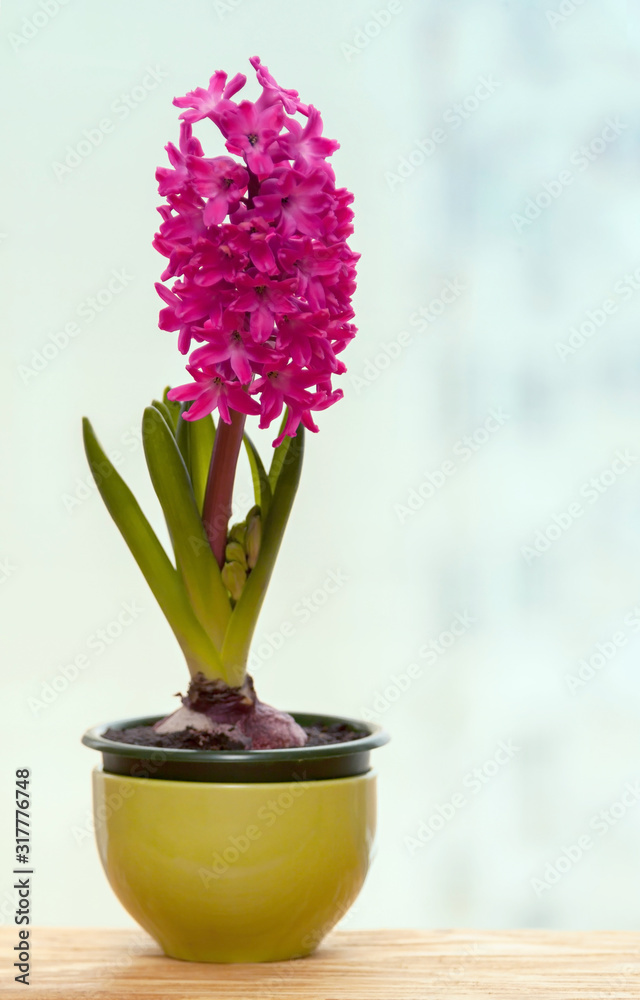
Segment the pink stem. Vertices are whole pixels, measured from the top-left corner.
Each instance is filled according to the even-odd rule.
[[[218,422],[203,506],[203,521],[214,556],[222,569],[224,564],[228,525],[231,514],[233,488],[237,463],[242,442],[246,415],[230,409],[231,423],[227,424],[221,418]]]

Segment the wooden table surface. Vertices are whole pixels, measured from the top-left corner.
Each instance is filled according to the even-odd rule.
[[[32,970],[29,990],[13,981],[13,947],[16,942],[16,928],[0,929],[2,960],[0,996],[63,1000],[194,1000],[236,998],[263,1000],[401,1000],[492,998],[560,1000],[640,1000],[640,932],[461,931],[351,931],[333,933],[314,956],[301,960],[263,965],[214,965],[186,963],[165,958],[147,935],[137,930],[36,928],[32,932]]]

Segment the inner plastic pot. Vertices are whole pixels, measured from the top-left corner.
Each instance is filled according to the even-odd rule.
[[[324,715],[292,712],[293,719],[301,726],[330,726],[341,722],[354,730],[354,739],[348,742],[316,746],[269,750],[231,751],[212,751],[141,746],[105,739],[103,734],[108,729],[122,730],[138,726],[152,725],[164,716],[149,716],[102,724],[87,730],[82,739],[84,745],[102,752],[103,770],[109,773],[136,777],[180,781],[247,783],[322,780],[360,775],[370,770],[370,751],[387,743],[390,737],[381,727],[353,719]]]

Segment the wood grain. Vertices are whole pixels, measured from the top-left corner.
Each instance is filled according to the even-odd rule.
[[[558,1000],[640,1000],[640,933],[625,932],[469,931],[355,931],[334,933],[313,957],[296,961],[266,965],[212,965],[185,963],[165,958],[143,931],[51,928],[33,929],[33,963],[30,989],[14,982],[12,946],[17,942],[14,928],[0,929],[2,960],[0,995],[38,1000],[195,1000],[235,998],[266,1000],[411,1000],[486,998]]]

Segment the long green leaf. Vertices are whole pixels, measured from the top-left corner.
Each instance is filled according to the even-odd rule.
[[[171,425],[175,433],[177,428],[178,420],[181,410],[181,406],[182,404],[176,401],[169,400],[168,393],[171,387],[167,386],[164,390],[162,398],[162,401],[169,411],[171,419]]]
[[[304,429],[301,423],[296,436],[291,438],[286,457],[281,466],[272,498],[268,516],[263,526],[263,533],[257,562],[250,574],[240,597],[232,613],[221,653],[225,671],[231,684],[241,685],[245,670],[252,637],[275,563],[300,479],[304,448]]]
[[[183,420],[183,415],[188,409],[191,403],[180,403],[180,412],[176,426],[175,434],[177,443],[189,475],[191,478],[190,449],[190,443],[188,430],[189,426],[188,422]]]
[[[219,568],[211,550],[199,512],[188,472],[175,439],[164,419],[154,407],[147,407],[143,419],[143,443],[152,483],[162,507],[175,551],[177,563],[194,611],[205,630],[217,647],[221,647],[231,610],[227,591],[222,582]]]
[[[177,427],[177,438],[178,444],[189,473],[199,513],[202,513],[216,431],[212,416],[208,415],[196,421],[186,421],[181,413]]]
[[[274,450],[268,476],[270,488],[272,492],[275,490],[276,483],[291,443],[292,439],[290,436],[286,436],[278,447]],[[282,433],[288,416],[288,410],[286,410],[281,422],[278,436]]]
[[[175,434],[175,428],[171,412],[168,407],[164,403],[154,399],[152,402],[152,406],[162,415],[171,431]]]
[[[218,652],[193,612],[181,577],[171,562],[132,493],[102,449],[89,420],[84,417],[83,424],[84,446],[94,480],[107,508],[140,568],[176,637],[183,651],[192,675],[200,671],[208,675],[224,676]]]
[[[261,514],[263,521],[267,516],[271,502],[272,492],[269,479],[259,454],[248,434],[244,433],[243,438],[251,469],[256,504],[261,508]]]

